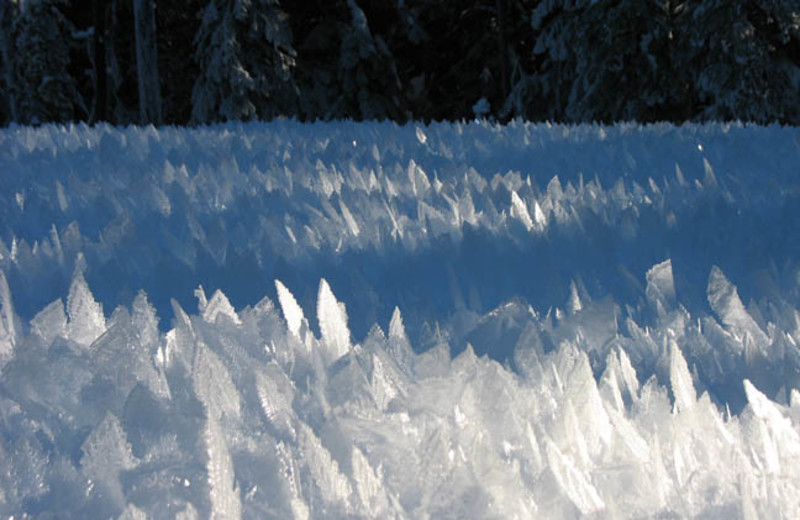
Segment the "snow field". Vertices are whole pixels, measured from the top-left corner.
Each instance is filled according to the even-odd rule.
[[[148,518],[637,518],[641,517],[790,518],[800,509],[800,362],[796,228],[800,137],[796,129],[731,126],[579,127],[467,124],[398,127],[390,124],[302,124],[283,122],[186,130],[166,128],[13,127],[0,132],[0,461],[0,515]]]

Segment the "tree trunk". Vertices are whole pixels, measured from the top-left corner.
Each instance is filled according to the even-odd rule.
[[[5,98],[3,101],[8,105],[8,114],[15,123],[18,119],[16,101],[14,94],[14,68],[12,46],[13,44],[12,33],[14,13],[10,2],[4,2],[0,6],[0,58],[3,67],[5,87]]]
[[[107,83],[106,52],[105,48],[106,42],[106,6],[107,0],[93,0],[93,10],[94,32],[93,36],[94,50],[94,66],[95,94],[93,116],[92,115],[93,122],[108,120],[107,107]]]
[[[506,25],[505,0],[496,0],[496,6],[498,22],[498,48],[500,55],[500,65],[501,87],[500,91],[504,102],[509,93],[508,68],[508,55],[506,35]]]
[[[159,82],[156,34],[155,0],[133,0],[137,66],[138,80],[140,123],[144,124],[148,123],[161,124],[161,99]]]

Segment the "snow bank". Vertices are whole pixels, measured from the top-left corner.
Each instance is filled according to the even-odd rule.
[[[190,316],[175,302],[174,328],[159,334],[153,306],[140,294],[131,308],[117,307],[100,336],[90,341],[83,327],[95,322],[92,297],[78,273],[75,292],[85,299],[77,311],[65,314],[60,300],[35,316],[30,332],[16,335],[2,374],[2,513],[8,515],[140,518],[420,518],[545,518],[666,516],[717,518],[791,518],[800,506],[800,394],[792,388],[787,405],[773,401],[747,379],[738,381],[746,393],[746,406],[737,416],[714,404],[707,393],[699,393],[683,352],[713,340],[682,310],[670,310],[659,329],[642,331],[632,322],[608,344],[604,370],[596,380],[582,334],[591,334],[590,307],[576,312],[558,348],[544,353],[541,338],[555,339],[546,319],[529,312],[514,350],[515,372],[475,352],[471,346],[452,359],[446,342],[418,355],[409,348],[399,310],[394,314],[388,338],[377,324],[361,343],[349,344],[346,316],[325,280],[320,283],[320,338],[313,334],[294,303],[290,291],[280,283],[281,310],[269,298],[236,312],[219,291],[207,304],[202,289],[197,291],[203,312]],[[641,384],[632,359],[654,358],[661,371]],[[511,305],[481,320],[500,324],[518,310]],[[709,319],[730,344],[753,349]],[[710,354],[699,363],[736,363],[736,359]],[[765,363],[779,346],[751,354]],[[782,348],[792,348],[795,340],[781,332]],[[208,313],[214,301],[227,312]]]
[[[11,127],[0,134],[0,515],[145,518],[484,518],[791,517],[800,507],[800,334],[798,246],[791,238],[798,225],[800,134],[797,129],[731,126],[641,127],[345,124],[304,125],[286,122],[195,129]]]

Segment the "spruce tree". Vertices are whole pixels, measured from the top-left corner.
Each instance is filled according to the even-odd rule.
[[[312,6],[304,5],[311,16],[296,19],[296,23],[309,23],[310,30],[305,31],[300,47],[299,62],[302,70],[301,81],[301,109],[304,119],[331,119],[352,118],[357,120],[372,119],[399,119],[403,117],[401,94],[401,86],[393,56],[385,40],[373,32],[366,14],[354,0],[336,0]]]
[[[797,3],[780,0],[705,0],[693,7],[690,23],[686,26],[688,44],[683,50],[682,62],[687,64],[691,69],[700,107],[698,118],[704,120],[728,120],[737,119],[762,122],[781,121],[797,123],[800,116],[798,94],[800,71],[796,55],[793,61],[788,49],[800,41],[800,15],[797,10]]]
[[[580,17],[581,31],[572,46],[575,53],[576,76],[571,86],[565,114],[567,119],[573,121],[599,121],[608,122],[624,120],[648,121],[679,118],[690,97],[682,69],[673,63],[674,42],[685,13],[683,2],[678,0],[602,0],[587,7]]]
[[[364,12],[354,0],[347,0],[351,21],[350,30],[344,31],[340,49],[339,83],[344,95],[342,99],[344,106],[341,110],[348,114],[352,114],[358,119],[382,119],[386,118],[397,119],[400,115],[400,84],[393,58],[389,49],[382,37],[373,35]]]
[[[204,12],[200,28],[195,39],[195,57],[201,70],[192,93],[192,120],[197,123],[231,120],[267,119],[293,112],[296,96],[292,72],[295,54],[293,49],[291,33],[285,14],[276,0],[210,0]]]
[[[576,80],[579,55],[577,48],[578,41],[583,37],[585,13],[591,4],[591,0],[542,0],[537,6],[532,15],[531,24],[537,35],[533,51],[536,64],[536,72],[522,76],[516,84],[506,103],[506,112],[529,119],[539,120],[562,121],[566,119],[572,87]]]
[[[1,93],[0,98],[0,124],[4,125],[17,119],[16,112],[14,77],[15,68],[13,63],[14,51],[13,28],[18,12],[16,1],[12,0],[0,3],[0,88]]]
[[[199,75],[198,63],[193,59],[193,42],[200,26],[203,9],[208,2],[201,0],[184,0],[180,2],[160,1],[157,10],[159,78],[162,86],[163,114],[164,122],[171,124],[185,124],[190,121],[192,113],[192,89]]]
[[[534,2],[530,0],[466,0],[459,2],[432,2],[425,0],[408,0],[408,4],[419,23],[423,38],[416,46],[415,83],[422,92],[414,104],[414,109],[426,119],[451,119],[476,117],[472,107],[483,98],[494,115],[500,112],[512,86],[530,67],[531,47],[529,17]]]
[[[140,99],[141,101],[137,48],[134,4],[129,0],[108,0],[106,16],[106,38],[104,42],[104,60],[106,64],[106,88],[107,116],[109,121],[115,124],[129,124],[149,121],[147,117],[142,117]],[[93,67],[98,68],[97,59]],[[158,122],[156,118],[153,122]]]
[[[74,119],[81,104],[73,80],[68,73],[70,59],[69,52],[72,28],[59,9],[66,0],[27,0],[15,29],[15,54],[14,59],[15,83],[14,94],[19,122],[37,124],[51,121],[62,122]]]
[[[106,49],[108,34],[106,25],[107,17],[107,8],[105,0],[92,0],[92,21],[93,25],[92,44],[94,100],[91,121],[108,121],[108,73]]]
[[[136,58],[139,100],[139,122],[143,124],[148,123],[160,124],[162,118],[161,91],[159,83],[155,14],[155,0],[133,0],[136,49]]]

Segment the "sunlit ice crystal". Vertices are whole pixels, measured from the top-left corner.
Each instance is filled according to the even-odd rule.
[[[64,478],[80,475],[89,493],[67,505],[75,510],[109,512],[120,517],[163,517],[154,494],[167,493],[177,500],[173,513],[226,518],[293,515],[297,517],[414,517],[425,512],[457,511],[484,517],[566,517],[607,514],[625,518],[646,515],[712,515],[719,511],[785,517],[796,501],[794,469],[800,458],[800,437],[795,409],[775,402],[745,379],[742,384],[749,403],[737,417],[697,392],[693,375],[678,339],[668,341],[668,389],[652,378],[642,386],[625,350],[610,351],[602,377],[595,376],[586,353],[572,342],[535,354],[540,370],[537,377],[515,372],[488,358],[476,356],[471,346],[451,361],[416,353],[408,346],[399,309],[393,313],[388,336],[376,330],[364,343],[353,342],[341,305],[323,281],[319,295],[329,323],[307,340],[313,349],[288,365],[274,356],[277,350],[296,347],[275,345],[276,341],[296,343],[295,332],[271,305],[237,311],[217,303],[225,319],[209,319],[211,301],[201,304],[200,315],[179,317],[167,333],[154,332],[145,296],[137,297],[132,309],[118,308],[92,347],[99,352],[123,348],[96,368],[107,390],[121,399],[99,399],[92,378],[62,388],[88,409],[79,421],[42,412],[42,400],[9,383],[30,377],[56,360],[14,352],[3,373],[4,435],[24,439],[28,459],[60,462],[41,466],[36,477],[45,491],[36,498],[37,511],[65,505],[54,493]],[[18,441],[4,449],[14,465],[13,477],[2,482],[9,512],[30,509],[29,475],[19,470]],[[71,334],[56,311],[54,325],[45,326],[42,316],[20,338],[20,348],[48,337],[54,349]],[[154,354],[180,337],[192,345],[185,369],[165,365]],[[149,407],[157,420],[143,430],[117,414],[143,419]],[[149,473],[153,483],[146,501],[136,491]],[[144,363],[127,378],[112,375],[132,363]],[[72,364],[97,362],[80,347]],[[76,448],[67,439],[78,437],[87,424],[92,433]],[[279,299],[295,299],[284,285],[277,285]],[[248,329],[256,316],[271,327]],[[256,470],[252,457],[273,462]],[[579,326],[582,311],[577,309],[571,326]],[[226,330],[226,342],[220,342],[217,331]],[[199,429],[185,438],[189,424]],[[759,477],[773,484],[757,487]],[[430,363],[444,363],[435,371]]]
[[[414,125],[274,122],[192,129],[83,127],[8,128],[0,138],[1,176],[11,186],[0,209],[0,514],[10,517],[145,518],[793,518],[799,509],[800,370],[797,265],[785,228],[796,210],[797,130],[721,125],[673,127],[450,124]]]

